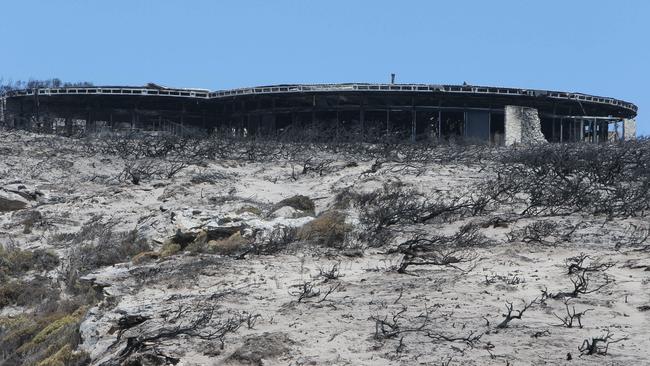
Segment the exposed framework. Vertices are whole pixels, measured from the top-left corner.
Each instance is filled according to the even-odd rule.
[[[461,138],[503,143],[515,124],[521,124],[505,112],[509,105],[534,110],[533,118],[548,141],[603,141],[630,135],[630,131],[623,130],[636,115],[637,107],[631,103],[611,98],[583,94],[552,91],[463,85],[387,84],[358,84],[280,85],[217,91],[163,88],[152,84],[146,87],[82,87],[20,90],[11,92],[0,101],[0,122],[14,127],[71,133],[80,128],[90,131],[109,129],[143,129],[166,130],[181,134],[194,129],[214,130],[219,129],[247,135],[258,135],[315,125],[332,129],[337,136],[352,136],[355,140],[390,134],[414,141],[419,140]]]

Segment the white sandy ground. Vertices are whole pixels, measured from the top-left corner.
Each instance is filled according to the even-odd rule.
[[[530,223],[532,219],[516,221],[507,227],[481,229],[492,242],[479,250],[474,269],[467,273],[448,268],[414,267],[406,275],[390,269],[401,261],[399,256],[384,254],[385,248],[366,250],[363,257],[352,258],[305,243],[289,255],[248,256],[243,261],[224,256],[179,254],[170,259],[138,265],[124,263],[94,271],[86,278],[104,287],[107,301],[92,309],[81,326],[83,341],[81,348],[89,352],[95,365],[116,356],[122,349],[110,348],[118,336],[109,330],[123,314],[147,315],[153,319],[127,332],[146,331],[160,326],[164,315],[184,305],[217,304],[219,317],[244,312],[261,315],[251,329],[245,326],[226,336],[223,350],[218,343],[184,337],[165,342],[158,348],[168,355],[180,358],[180,365],[202,365],[239,364],[228,357],[243,344],[246,337],[276,331],[289,336],[288,353],[262,361],[263,365],[389,365],[397,364],[504,365],[615,365],[650,364],[650,311],[642,312],[637,307],[650,304],[650,271],[650,253],[626,250],[616,251],[613,244],[627,233],[631,225],[647,225],[647,219],[616,219],[576,216],[549,218],[561,222],[584,222],[571,241],[552,246],[507,242],[507,234]],[[384,182],[401,180],[424,192],[435,190],[462,192],[489,176],[490,170],[480,166],[430,165],[422,176],[389,170],[390,166],[375,174],[360,176],[373,162],[358,161],[358,166],[325,175],[299,175],[297,181],[291,178],[292,166],[288,163],[211,162],[205,166],[191,166],[169,181],[146,182],[138,186],[115,181],[124,164],[117,156],[87,155],[71,140],[27,134],[3,134],[0,138],[0,189],[14,190],[23,185],[27,191],[39,191],[43,195],[28,204],[42,213],[50,225],[34,229],[31,234],[24,234],[13,213],[0,213],[0,242],[10,241],[24,249],[52,248],[52,234],[77,231],[86,222],[97,215],[119,222],[120,230],[135,230],[158,246],[178,229],[187,230],[207,226],[225,217],[237,217],[253,227],[270,229],[276,224],[299,226],[313,218],[271,219],[250,214],[234,215],[234,211],[249,204],[267,211],[275,202],[300,193],[316,200],[316,214],[329,208],[337,191],[351,186],[359,190],[378,189]],[[592,309],[583,317],[583,329],[561,327],[553,314],[565,315],[562,300],[549,299],[527,311],[521,320],[513,320],[507,329],[496,329],[508,300],[520,309],[522,299],[529,301],[540,297],[542,288],[554,293],[573,289],[563,261],[581,253],[617,263],[606,272],[615,281],[600,291],[572,300],[577,310]],[[448,336],[484,335],[472,346],[462,342],[432,341],[419,332],[405,333],[398,353],[399,339],[375,340],[375,322],[370,317],[390,317],[406,307],[404,326],[416,328],[428,308],[432,328]],[[612,344],[606,356],[579,356],[578,348],[584,339],[603,335],[606,328],[624,341]],[[320,303],[312,299],[300,304],[292,294],[303,281],[312,281],[323,293],[340,281],[340,286]],[[461,224],[484,217],[447,224],[423,224],[419,229],[451,235]],[[225,177],[212,184],[192,184],[189,178],[198,173],[221,173]],[[319,268],[327,268],[339,262],[341,278],[325,282],[318,276]],[[523,282],[512,286],[500,280],[487,285],[486,276],[519,277]],[[0,310],[0,316],[16,314],[25,309],[7,308]],[[67,248],[58,246],[53,249],[65,257]],[[349,222],[355,223],[355,212],[350,212]],[[565,361],[569,352],[573,360]]]

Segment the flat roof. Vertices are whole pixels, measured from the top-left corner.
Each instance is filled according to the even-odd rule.
[[[595,105],[601,105],[619,108],[626,111],[625,115],[636,116],[638,107],[633,103],[609,97],[598,96],[581,93],[504,87],[463,85],[409,84],[337,83],[339,84],[289,84],[252,87],[212,91],[201,89],[193,89],[158,87],[151,84],[143,87],[125,86],[101,86],[32,89],[18,90],[7,93],[6,98],[12,98],[37,95],[47,96],[68,95],[111,95],[134,96],[155,96],[185,98],[193,98],[205,100],[216,100],[238,96],[275,94],[316,93],[414,93],[420,95],[430,93],[438,95],[461,96],[498,97],[516,97],[538,99],[544,99],[548,101],[573,101]]]

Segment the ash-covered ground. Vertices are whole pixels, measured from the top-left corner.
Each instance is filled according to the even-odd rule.
[[[650,363],[650,141],[600,145],[546,145],[505,148],[451,145],[293,143],[235,138],[186,139],[140,135],[69,138],[0,130],[0,364],[5,365],[522,365],[534,364],[623,365]]]

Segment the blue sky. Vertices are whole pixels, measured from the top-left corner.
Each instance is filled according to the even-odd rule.
[[[57,77],[65,81],[91,81],[97,84],[118,84],[141,85],[149,81],[171,86],[216,89],[282,83],[337,82],[387,82],[391,72],[397,73],[397,82],[436,83],[463,83],[574,91],[625,99],[639,105],[638,132],[650,135],[650,42],[650,1],[553,0],[535,1],[513,0],[398,1],[370,0],[330,0],[326,1],[270,0],[205,1],[137,0],[86,1],[78,0],[4,0],[0,5],[0,32],[2,39],[0,57],[0,76],[8,80]]]

